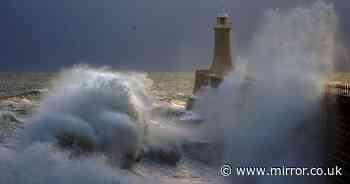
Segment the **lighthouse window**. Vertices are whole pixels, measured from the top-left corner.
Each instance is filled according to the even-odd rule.
[[[220,17],[219,20],[219,24],[226,24],[226,18],[224,17]]]

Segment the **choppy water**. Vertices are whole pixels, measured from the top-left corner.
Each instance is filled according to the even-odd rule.
[[[36,114],[36,109],[40,108],[41,100],[41,96],[45,96],[53,91],[51,82],[57,78],[57,74],[48,74],[38,73],[22,74],[14,75],[16,74],[0,73],[0,110],[7,111],[11,113],[1,116],[5,118],[0,126],[1,130],[0,139],[4,140],[4,138],[12,136],[16,129],[23,127],[19,121],[29,118]],[[148,181],[155,181],[161,183],[221,183],[223,178],[219,177],[217,168],[205,164],[201,162],[190,159],[185,155],[178,164],[174,166],[147,159],[135,164],[131,171],[124,171],[127,173],[122,175],[128,176],[141,183]],[[148,73],[147,76],[153,81],[153,85],[148,89],[152,96],[158,101],[181,98],[192,93],[193,85],[193,73]],[[32,92],[39,91],[41,95]],[[12,118],[21,118],[19,119],[10,119]],[[15,155],[14,159],[17,159]],[[26,169],[32,169],[30,167]]]
[[[50,88],[50,82],[58,75],[54,73],[10,73],[0,72],[0,99],[3,97],[13,96],[39,89],[45,89]],[[158,98],[174,97],[180,93],[186,95],[190,95],[193,89],[194,73],[192,72],[150,72],[146,75],[154,82],[152,88],[150,89]]]

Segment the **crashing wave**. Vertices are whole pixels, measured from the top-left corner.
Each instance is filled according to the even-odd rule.
[[[65,148],[69,147],[76,152],[97,152],[108,156],[114,164],[127,167],[135,160],[140,150],[140,146],[144,140],[144,134],[146,130],[146,123],[149,118],[148,112],[150,111],[152,101],[146,93],[146,86],[149,82],[143,74],[125,73],[115,73],[104,70],[95,70],[84,67],[78,67],[62,73],[54,84],[53,91],[42,103],[37,114],[26,123],[24,130],[19,137],[21,146],[26,147],[38,142],[42,143],[55,144]]]
[[[173,165],[179,161],[182,155],[177,140],[185,139],[183,130],[168,124],[154,123],[154,103],[152,98],[146,93],[151,83],[144,74],[134,73],[118,73],[102,69],[98,70],[85,67],[76,67],[63,72],[53,84],[52,91],[44,98],[34,116],[24,121],[23,128],[12,140],[8,141],[9,147],[0,146],[0,173],[1,171],[0,183],[20,184],[24,181],[48,183],[138,183],[139,176],[131,170],[123,170],[119,168],[129,168],[141,155],[155,161],[159,161]],[[161,122],[170,120],[157,113],[157,121]],[[146,179],[141,176],[141,183],[147,183]],[[20,173],[14,177],[11,171]]]

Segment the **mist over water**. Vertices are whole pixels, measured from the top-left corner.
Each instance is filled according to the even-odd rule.
[[[86,158],[81,158],[76,160],[68,158],[68,155],[62,152],[54,152],[52,148],[46,144],[34,144],[20,150],[16,150],[5,148],[0,148],[0,168],[1,172],[0,183],[7,184],[24,184],[22,183],[30,184],[47,183],[60,184],[65,183],[70,184],[83,183],[87,184],[104,183],[112,184],[119,183],[147,183],[147,181],[141,181],[116,168],[110,167],[104,158],[97,156]]]
[[[332,63],[335,57],[337,29],[337,17],[333,6],[320,1],[310,6],[295,8],[285,12],[274,10],[266,12],[260,27],[257,31],[248,51],[240,55],[237,61],[239,65],[227,78],[217,91],[210,91],[202,95],[199,103],[198,110],[204,117],[206,121],[202,128],[202,133],[206,140],[224,143],[223,163],[232,163],[233,167],[317,167],[324,166],[324,144],[325,134],[324,129],[325,125],[320,118],[321,102],[327,78],[332,71]],[[227,182],[241,183],[323,183],[325,178],[319,177],[308,178],[299,176],[291,177],[230,177]]]

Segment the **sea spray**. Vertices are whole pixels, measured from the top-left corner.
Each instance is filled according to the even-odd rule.
[[[39,108],[32,118],[23,121],[23,127],[14,138],[6,141],[6,146],[0,146],[0,183],[16,184],[25,183],[159,183],[134,173],[133,168],[123,170],[119,167],[128,168],[134,163],[137,156],[146,157],[154,162],[165,161],[169,164],[176,164],[181,158],[180,144],[190,136],[191,130],[175,126],[173,117],[169,117],[161,112],[169,108],[156,105],[151,96],[149,96],[147,90],[152,83],[145,74],[126,72],[121,73],[103,69],[95,69],[84,66],[78,66],[71,69],[64,70],[53,82],[52,90],[40,104]]]
[[[131,176],[130,172],[120,170],[119,167],[129,167],[135,160],[142,144],[148,118],[148,113],[152,105],[152,100],[146,91],[147,85],[151,84],[144,74],[128,73],[118,73],[102,69],[93,69],[83,66],[79,66],[62,72],[58,78],[53,83],[52,92],[44,99],[35,115],[24,123],[24,128],[13,139],[6,142],[7,146],[0,146],[0,183],[14,184],[29,183],[141,183],[135,175]],[[147,182],[143,178],[142,183]]]
[[[109,184],[114,184],[119,183],[123,184],[136,183],[146,183],[150,182],[140,178],[137,178],[129,173],[123,171],[109,166],[105,158],[100,156],[83,157],[78,159],[70,159],[67,153],[60,151],[55,151],[52,147],[47,144],[34,143],[34,144],[20,150],[16,150],[2,147],[0,147],[0,172],[1,170],[0,181],[1,184],[36,184],[40,183],[61,184],[75,184],[79,183],[90,184],[102,183]]]
[[[323,143],[324,136],[323,123],[319,118],[321,101],[326,80],[331,72],[336,50],[337,18],[333,6],[323,2],[319,1],[310,6],[296,8],[283,12],[276,10],[267,11],[256,34],[246,55],[241,55],[241,59],[238,63],[247,65],[245,70],[237,69],[228,76],[218,90],[213,90],[200,97],[198,110],[206,120],[201,129],[203,139],[224,144],[222,156],[219,151],[215,158],[223,163],[232,163],[235,173],[235,167],[263,167],[267,168],[287,166],[292,167],[317,167],[324,166],[323,158],[324,154]],[[320,177],[307,178],[303,177],[255,177],[236,177],[228,178],[229,183],[319,183],[324,182],[324,178]]]
[[[35,142],[62,143],[62,139],[66,139],[62,144],[74,144],[74,140],[81,148],[88,150],[96,150],[108,155],[116,161],[128,159],[135,159],[139,151],[145,130],[151,101],[146,93],[144,85],[147,84],[145,76],[138,74],[125,74],[109,72],[105,70],[96,70],[85,67],[79,67],[63,72],[53,87],[54,93],[45,100],[40,106],[39,113],[32,118],[25,129],[22,137],[24,146]]]

